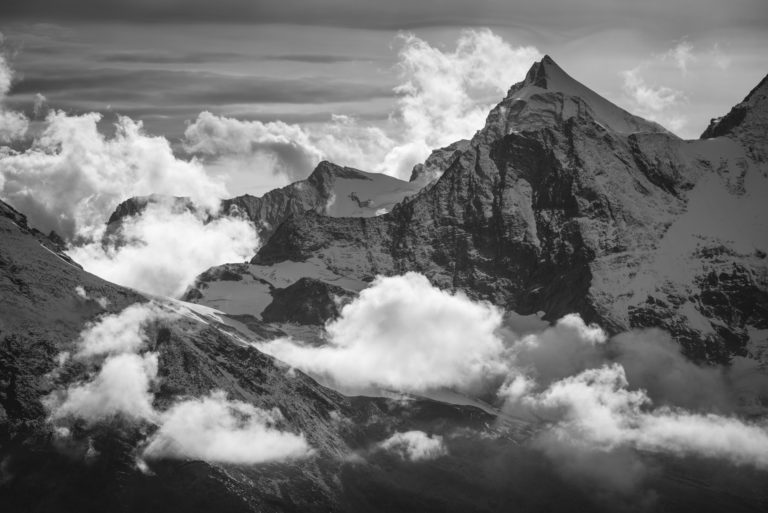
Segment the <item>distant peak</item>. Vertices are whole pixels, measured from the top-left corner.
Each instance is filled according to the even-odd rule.
[[[549,55],[545,55],[540,61],[534,63],[528,72],[523,83],[546,89],[549,89],[549,83],[564,75],[569,78],[568,76]]]

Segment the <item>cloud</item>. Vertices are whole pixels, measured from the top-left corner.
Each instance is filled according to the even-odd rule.
[[[140,123],[125,117],[118,117],[115,135],[109,138],[98,131],[101,115],[93,113],[73,117],[62,112],[51,112],[45,120],[43,132],[26,151],[0,153],[0,196],[27,215],[32,226],[45,231],[55,230],[70,243],[68,253],[87,270],[116,283],[159,295],[180,295],[199,273],[212,266],[251,258],[258,246],[258,237],[250,222],[236,218],[216,218],[209,221],[209,216],[217,213],[220,198],[228,195],[222,182],[211,177],[199,161],[177,159],[167,139],[145,134]],[[107,220],[118,204],[130,197],[151,194],[189,197],[196,206],[196,213],[178,211],[162,201],[156,202],[139,215],[125,219],[121,229],[124,244],[103,240]]]
[[[266,411],[240,401],[228,401],[224,392],[218,391],[204,398],[182,401],[172,406],[161,415],[161,423],[143,451],[143,456],[148,459],[165,458],[185,458],[202,459],[207,461],[240,464],[250,464],[307,457],[312,452],[304,436],[279,430],[275,426],[283,420],[279,410]]]
[[[712,458],[764,468],[768,465],[768,425],[763,421],[747,421],[737,415],[747,412],[751,415],[763,410],[753,408],[767,395],[768,379],[741,359],[732,368],[702,367],[686,359],[669,335],[658,330],[635,330],[609,338],[597,325],[587,325],[579,315],[571,314],[544,328],[528,323],[520,334],[502,322],[501,312],[491,305],[432,287],[425,277],[411,272],[403,276],[379,277],[341,312],[340,317],[326,326],[326,345],[306,345],[288,338],[257,344],[258,348],[345,391],[357,392],[376,387],[414,393],[446,388],[487,398],[492,389],[505,412],[529,419],[539,427],[533,445],[553,460],[568,478],[600,485],[613,492],[630,493],[648,472],[641,456],[644,452]],[[420,435],[397,436],[386,445],[407,452],[412,440],[421,440]]]
[[[136,303],[125,308],[119,313],[102,316],[95,322],[88,323],[79,336],[78,343],[79,349],[75,356],[82,358],[88,358],[96,356],[113,355],[125,353],[136,353],[146,345],[147,339],[145,332],[148,323],[164,320],[169,320],[178,316],[162,307],[157,303],[153,301],[148,303]]]
[[[433,149],[443,147],[458,140],[469,138],[483,126],[488,112],[492,106],[500,101],[510,86],[524,77],[531,64],[542,55],[535,47],[527,46],[514,48],[488,29],[461,31],[455,50],[445,52],[410,33],[401,35],[402,46],[399,53],[399,68],[402,82],[396,89],[400,96],[395,116],[404,128],[403,141],[390,151],[380,169],[395,176],[407,177],[414,165],[424,160]]]
[[[249,164],[248,156],[271,157],[274,172],[281,173],[293,180],[304,178],[319,161],[325,159],[344,165],[380,172],[407,179],[413,166],[426,158],[432,150],[471,136],[484,125],[487,113],[513,83],[522,79],[534,60],[542,56],[533,46],[513,47],[488,29],[462,31],[454,51],[444,51],[411,34],[404,34],[399,37],[398,70],[401,82],[395,89],[399,99],[385,130],[361,124],[348,116],[337,115],[329,122],[312,127],[275,122],[243,121],[201,113],[185,134],[187,150],[192,153],[222,159],[228,166],[237,165],[238,160]]]
[[[75,291],[78,296],[87,301],[93,301],[97,303],[102,309],[106,309],[110,303],[106,297],[100,296],[93,296],[87,292],[83,286],[79,285],[75,287]]]
[[[674,47],[663,54],[662,58],[668,60],[672,60],[680,71],[685,74],[688,72],[688,67],[689,63],[695,62],[697,59],[693,52],[693,45],[686,40],[680,40]]]
[[[569,314],[558,320],[555,325],[525,336],[514,341],[512,351],[516,368],[523,369],[540,383],[547,383],[600,364],[604,359],[604,345],[608,338],[605,332],[597,325],[586,325],[578,314]]]
[[[229,173],[235,170],[252,173],[271,174],[286,178],[290,182],[306,178],[321,160],[329,160],[341,165],[365,169],[369,169],[384,158],[386,152],[393,142],[380,128],[361,125],[356,119],[341,115],[332,116],[331,122],[323,123],[318,127],[308,127],[280,122],[243,121],[202,112],[186,129],[184,142],[187,152],[208,158],[207,166],[223,168]]]
[[[402,276],[379,277],[352,302],[344,307],[339,318],[327,325],[328,344],[320,347],[305,345],[288,338],[256,344],[257,348],[293,366],[328,380],[343,388],[358,389],[382,387],[404,391],[422,391],[444,387],[478,391],[490,380],[504,373],[503,344],[496,332],[501,324],[501,312],[490,304],[472,301],[460,292],[454,294],[433,287],[425,277],[416,273],[408,273]]]
[[[116,314],[102,316],[98,321],[88,324],[78,337],[76,359],[96,364],[99,369],[92,378],[55,391],[44,400],[51,413],[49,418],[57,432],[70,433],[66,425],[74,419],[83,419],[89,426],[104,421],[120,420],[145,423],[155,428],[144,445],[143,456],[149,459],[172,458],[193,458],[216,462],[251,464],[308,457],[312,451],[303,435],[281,430],[278,426],[284,419],[278,409],[266,411],[240,401],[228,400],[224,392],[213,392],[207,397],[178,400],[163,411],[155,410],[153,389],[158,377],[159,353],[146,351],[149,323],[161,321],[171,321],[177,317],[173,310],[155,302],[131,305]]]
[[[249,259],[257,250],[259,241],[253,226],[247,221],[236,218],[222,217],[207,221],[205,212],[177,211],[170,204],[162,202],[150,203],[141,215],[130,217],[123,220],[118,237],[107,243],[97,240],[71,248],[67,253],[87,270],[109,281],[157,295],[179,297],[201,272],[213,266],[229,262],[240,262]]]
[[[687,121],[685,117],[678,112],[679,107],[687,101],[684,92],[665,86],[654,86],[647,84],[641,73],[641,68],[637,67],[620,73],[623,78],[623,90],[630,102],[630,110],[645,118],[658,122],[674,131],[678,131],[684,127]]]
[[[324,154],[307,131],[298,125],[287,124],[279,121],[264,123],[257,121],[241,121],[236,119],[216,116],[208,112],[202,112],[192,124],[185,129],[184,142],[186,151],[194,154],[224,158],[227,168],[237,163],[237,159],[244,159],[246,164],[255,157],[264,156],[272,160],[271,171],[276,174],[285,174],[292,181],[303,179],[308,175],[318,162],[324,158]]]
[[[12,111],[5,108],[5,101],[12,84],[13,73],[2,51],[2,46],[4,38],[2,33],[0,33],[0,143],[9,143],[24,136],[29,126],[29,121],[23,114]],[[3,183],[0,178],[0,185]]]
[[[422,461],[435,459],[448,454],[448,452],[443,442],[443,438],[438,435],[429,435],[421,431],[414,430],[405,432],[397,432],[390,437],[379,444],[379,448],[393,453],[404,459],[411,461]]]
[[[715,42],[709,53],[709,55],[716,67],[722,70],[727,70],[730,66],[732,62],[731,57],[724,52],[721,47],[719,43]]]
[[[102,116],[93,113],[72,117],[62,112],[53,112],[46,118],[44,130],[31,149],[21,153],[0,156],[0,167],[4,180],[0,195],[27,214],[32,225],[45,231],[53,229],[67,238],[94,238],[102,234],[105,222],[118,203],[130,197],[156,193],[191,197],[198,204],[210,209],[216,209],[220,198],[226,195],[224,187],[207,176],[202,166],[195,161],[178,160],[174,155],[166,138],[145,135],[141,124],[125,117],[119,118],[114,137],[108,138],[99,132],[97,124]]]
[[[173,94],[175,104],[188,105],[217,105],[254,103],[269,104],[284,103],[309,105],[330,102],[367,101],[374,99],[392,97],[392,90],[381,84],[368,84],[319,76],[292,78],[217,73],[208,71],[146,68],[139,70],[135,69],[111,68],[96,69],[85,75],[80,71],[67,69],[35,71],[26,75],[23,80],[14,85],[13,94],[27,94],[42,93],[58,100],[74,100],[87,95],[89,101],[108,102],[113,105],[132,104],[140,100],[154,104],[159,94]],[[158,54],[153,63],[161,63],[163,58],[172,59]],[[132,88],[123,87],[129,80]],[[130,59],[133,55],[127,54],[123,58]]]
[[[85,383],[73,385],[66,389],[63,400],[53,395],[48,404],[51,409],[51,419],[55,421],[69,417],[80,418],[91,424],[119,416],[131,420],[148,420],[154,418],[154,410],[152,406],[153,396],[150,392],[150,386],[157,376],[157,353],[149,353],[142,355],[126,353],[108,357],[104,362],[94,379]]]
[[[626,445],[645,451],[722,458],[737,464],[749,464],[759,468],[768,468],[768,426],[713,414],[695,414],[682,410],[665,407],[653,408],[651,401],[643,390],[629,390],[624,368],[618,364],[610,364],[569,377],[554,383],[542,393],[526,399],[530,406],[554,421],[553,433],[559,438],[586,445],[595,450],[607,451]]]

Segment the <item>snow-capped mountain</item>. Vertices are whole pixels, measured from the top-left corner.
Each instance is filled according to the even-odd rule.
[[[377,276],[418,270],[441,288],[462,290],[522,314],[542,313],[550,321],[572,311],[615,331],[636,327],[659,327],[670,331],[695,360],[726,361],[735,354],[760,358],[767,344],[768,312],[768,231],[765,198],[768,188],[764,150],[765,79],[734,111],[708,129],[703,140],[682,140],[658,125],[626,112],[571,78],[549,57],[543,58],[488,115],[486,125],[472,139],[436,153],[414,173],[419,176],[425,166],[440,179],[398,204],[388,214],[360,219],[329,216],[310,208],[287,217],[248,265],[227,267],[231,278],[221,281],[221,269],[204,274],[188,298],[240,314],[260,315],[272,300],[270,291],[287,287],[303,277],[356,292]]]

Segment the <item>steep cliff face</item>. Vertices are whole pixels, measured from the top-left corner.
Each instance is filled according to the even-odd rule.
[[[505,99],[490,112],[486,125],[468,144],[456,146],[441,161],[446,167],[438,180],[385,215],[373,218],[331,218],[312,212],[287,218],[254,258],[251,267],[278,267],[293,262],[313,262],[329,274],[366,282],[377,274],[396,274],[411,270],[422,272],[440,287],[459,289],[523,314],[543,311],[549,320],[573,311],[614,331],[655,325],[671,331],[693,358],[722,362],[734,354],[759,356],[766,346],[768,250],[767,208],[762,200],[768,192],[765,163],[756,157],[766,142],[755,135],[765,132],[757,120],[726,137],[685,142],[656,124],[631,115],[572,79],[548,57],[533,66],[524,81],[513,86]],[[750,112],[763,110],[765,97],[752,92],[745,108]]]

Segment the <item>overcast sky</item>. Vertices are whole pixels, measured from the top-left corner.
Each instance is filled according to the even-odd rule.
[[[513,47],[530,46],[553,57],[569,74],[626,109],[657,120],[683,137],[698,137],[711,117],[723,115],[768,73],[768,8],[765,0],[528,1],[476,0],[315,0],[311,1],[197,0],[4,0],[0,8],[0,27],[15,78],[6,104],[31,115],[36,94],[44,94],[48,106],[72,113],[99,111],[110,121],[116,112],[143,121],[147,130],[178,141],[186,125],[203,110],[244,120],[281,121],[308,125],[326,123],[337,113],[385,129],[397,102],[399,33],[410,32],[435,47],[449,53],[463,28],[488,27]]]

